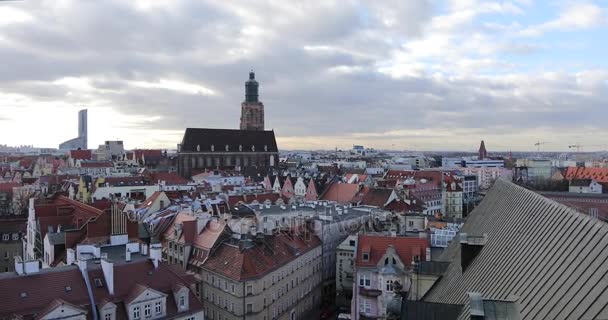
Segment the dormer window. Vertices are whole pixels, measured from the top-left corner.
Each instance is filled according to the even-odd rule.
[[[180,309],[185,307],[185,298],[183,295],[179,297],[179,305]]]
[[[366,252],[362,254],[362,257],[363,261],[369,261],[369,253]]]

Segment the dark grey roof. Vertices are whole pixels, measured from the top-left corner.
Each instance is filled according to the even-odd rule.
[[[442,275],[447,269],[449,265],[449,262],[439,261],[423,261],[418,263],[415,267],[415,273],[421,274],[436,275]]]
[[[487,234],[487,243],[462,273],[460,261],[460,241],[457,236],[439,259],[452,262],[443,276],[425,296],[424,301],[465,305],[460,319],[469,319],[468,292],[480,292],[485,300],[518,301],[521,319],[608,319],[608,225],[601,221],[582,214],[574,210],[500,178],[494,185],[482,202],[471,214],[461,230],[465,233]]]
[[[230,152],[239,152],[242,145],[242,152],[252,152],[252,146],[254,146],[255,152],[265,152],[265,145],[268,152],[278,152],[274,131],[239,130],[233,129],[218,129],[196,128],[187,128],[181,143],[181,151],[184,152],[211,152],[211,146],[214,145],[214,152],[226,152],[226,144]]]
[[[590,179],[574,179],[570,181],[570,186],[588,187],[591,184],[592,180]]]
[[[462,305],[457,305],[434,303],[419,301],[406,301],[406,310],[405,315],[401,315],[400,319],[409,320],[416,320],[420,319],[431,320],[453,320],[457,319],[463,307]]]

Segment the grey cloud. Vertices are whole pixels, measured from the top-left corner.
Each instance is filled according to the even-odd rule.
[[[1,92],[23,94],[40,101],[62,101],[76,104],[97,103],[128,115],[144,115],[161,119],[129,125],[144,129],[180,130],[186,127],[237,127],[247,71],[253,67],[261,84],[261,100],[266,104],[266,125],[284,136],[333,136],[364,132],[378,133],[403,129],[433,129],[466,128],[491,131],[495,128],[532,128],[536,126],[564,125],[573,119],[601,127],[608,112],[601,107],[608,99],[605,86],[590,89],[591,96],[579,96],[569,91],[577,86],[575,78],[566,76],[553,80],[533,80],[523,83],[498,77],[489,79],[476,76],[440,81],[427,74],[416,77],[393,78],[377,71],[378,64],[391,58],[392,51],[399,49],[404,41],[424,36],[424,28],[436,10],[429,1],[416,1],[399,1],[400,7],[375,2],[362,6],[355,2],[338,2],[320,6],[303,4],[290,6],[253,2],[222,4],[212,2],[178,1],[168,10],[138,11],[125,1],[80,1],[67,8],[53,8],[53,1],[36,6],[28,2],[19,4],[34,16],[34,22],[1,27],[0,32],[13,45],[0,47],[0,60],[9,61],[0,75]],[[129,81],[153,82],[172,78],[210,88],[218,95],[208,96],[155,88],[143,88],[129,85]],[[88,78],[95,90],[66,95],[70,88],[48,82],[64,77]],[[503,52],[531,53],[536,49],[528,44],[506,43]],[[305,46],[323,46],[337,49],[320,52],[306,51]],[[329,72],[337,66],[353,67],[353,73]],[[572,113],[582,106],[593,116]]]

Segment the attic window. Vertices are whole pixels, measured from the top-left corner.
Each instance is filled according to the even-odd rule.
[[[20,296],[22,299],[29,297],[28,296],[27,292],[22,292],[21,291]]]
[[[94,283],[97,288],[99,288],[103,287],[103,284],[100,278],[94,278]]]
[[[369,261],[369,253],[363,253],[362,256],[363,261]]]

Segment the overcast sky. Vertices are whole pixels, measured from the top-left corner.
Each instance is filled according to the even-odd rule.
[[[514,0],[493,2],[468,0],[322,1],[187,1],[175,0],[147,1],[4,1],[0,2],[0,144],[56,147],[60,142],[77,136],[77,111],[84,106],[89,109],[89,148],[108,140],[123,139],[128,148],[145,147],[175,148],[186,127],[238,128],[247,72],[253,67],[260,85],[260,99],[265,103],[266,129],[274,129],[281,149],[351,148],[354,143],[377,148],[431,150],[475,150],[483,138],[489,150],[534,150],[535,141],[545,141],[544,150],[567,150],[568,144],[582,143],[587,151],[608,148],[608,2]]]

